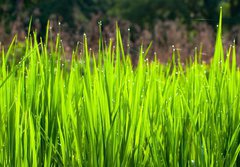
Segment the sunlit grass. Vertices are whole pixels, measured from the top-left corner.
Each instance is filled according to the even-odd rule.
[[[229,49],[227,53],[223,52],[221,37],[222,18],[220,14],[219,26],[213,60],[210,65],[202,64],[200,58],[201,52],[196,52],[194,61],[183,67],[178,61],[178,53],[174,52],[172,61],[167,64],[162,64],[156,59],[151,62],[146,59],[147,51],[139,50],[139,62],[135,68],[132,64],[129,55],[124,52],[119,29],[116,27],[116,44],[110,41],[107,46],[99,42],[99,51],[95,54],[88,49],[87,39],[84,35],[83,55],[78,55],[78,49],[74,51],[70,63],[64,56],[64,51],[58,36],[55,45],[48,46],[50,41],[37,42],[36,34],[28,36],[25,42],[25,52],[20,57],[20,61],[14,54],[17,47],[14,39],[7,52],[1,51],[0,72],[0,166],[137,166],[237,166],[240,162],[239,154],[240,150],[240,73],[236,65],[236,55],[234,43]]]

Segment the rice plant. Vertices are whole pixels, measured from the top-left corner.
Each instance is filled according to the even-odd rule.
[[[138,63],[135,68],[131,61],[131,56],[125,52],[122,41],[119,28],[116,26],[116,40],[115,44],[110,40],[108,44],[103,44],[99,39],[99,49],[97,54],[88,49],[87,38],[84,34],[82,54],[79,54],[79,47],[73,52],[71,60],[65,58],[65,54],[59,35],[54,44],[48,37],[49,30],[46,35],[46,41],[37,41],[37,34],[29,34],[25,42],[24,52],[18,58],[15,54],[18,47],[14,38],[6,53],[2,48],[0,66],[0,166],[138,166],[237,166],[240,162],[240,96],[240,73],[236,63],[236,47],[234,43],[225,54],[224,52],[221,39],[222,13],[220,15],[214,56],[211,64],[202,64],[201,59],[201,52],[196,50],[194,60],[183,66],[179,61],[179,53],[174,51],[172,60],[168,64],[163,64],[156,59],[149,62],[147,58],[149,48],[145,51],[140,46]]]

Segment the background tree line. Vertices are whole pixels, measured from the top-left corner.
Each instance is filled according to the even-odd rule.
[[[86,20],[91,19],[91,15],[95,13],[100,13],[104,16],[113,16],[121,19],[125,19],[143,26],[152,26],[157,18],[162,20],[179,18],[183,22],[189,25],[197,19],[205,19],[210,25],[215,25],[217,21],[219,6],[224,6],[224,14],[225,24],[230,26],[240,22],[240,0],[199,0],[195,1],[189,0],[136,0],[132,1],[126,0],[1,0],[0,3],[0,18],[8,21],[14,19],[21,11],[28,11],[30,14],[36,7],[41,11],[40,20],[44,25],[52,13],[62,16],[65,21],[69,23],[69,25],[73,26],[74,13],[73,9],[77,7],[80,11],[83,17],[81,18]]]

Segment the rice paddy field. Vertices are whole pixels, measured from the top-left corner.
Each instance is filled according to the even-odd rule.
[[[235,43],[224,53],[221,38],[222,17],[220,13],[220,18],[216,40],[215,53],[210,64],[204,64],[201,60],[201,49],[195,51],[195,58],[184,65],[179,60],[179,52],[173,48],[173,56],[170,62],[164,65],[156,58],[151,61],[147,59],[149,46],[148,50],[139,49],[139,60],[136,66],[132,65],[130,55],[125,52],[118,27],[116,27],[116,39],[114,43],[110,40],[107,44],[103,44],[100,36],[99,43],[99,50],[95,53],[88,49],[87,38],[84,34],[83,48],[77,47],[72,55],[72,59],[67,59],[59,36],[54,43],[50,40],[37,41],[36,33],[27,36],[21,56],[16,55],[20,49],[15,37],[6,51],[2,48],[0,60],[0,166],[143,166],[194,166],[238,166],[240,162],[240,73],[236,63],[236,48]],[[50,36],[46,33],[46,40]]]

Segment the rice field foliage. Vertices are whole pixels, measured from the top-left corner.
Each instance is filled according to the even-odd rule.
[[[236,49],[234,43],[224,54],[221,38],[221,14],[219,23],[214,56],[210,64],[201,63],[201,51],[196,51],[194,60],[183,66],[179,59],[179,54],[176,49],[173,53],[173,59],[166,64],[162,64],[156,58],[152,61],[148,61],[147,56],[148,50],[139,49],[139,60],[136,68],[132,65],[129,54],[125,53],[119,30],[116,26],[116,40],[115,44],[110,40],[108,44],[103,44],[101,36],[99,42],[99,49],[96,54],[88,48],[87,38],[84,34],[82,53],[78,54],[81,48],[77,47],[70,60],[66,58],[59,35],[55,43],[50,40],[38,42],[36,33],[27,37],[23,51],[19,58],[15,54],[19,48],[15,37],[6,52],[2,49],[0,65],[0,166],[138,166],[237,166],[240,162],[240,96],[240,72],[236,64]]]

